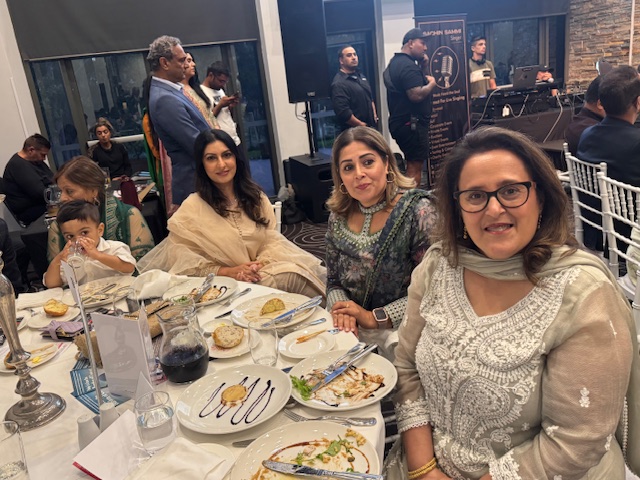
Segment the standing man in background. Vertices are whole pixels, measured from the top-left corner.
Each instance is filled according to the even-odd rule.
[[[497,89],[495,71],[492,62],[485,59],[486,51],[486,38],[482,36],[472,38],[470,46],[472,54],[469,60],[470,88],[470,97],[474,98],[487,95],[487,89]]]
[[[331,84],[331,96],[334,112],[340,124],[341,132],[351,127],[360,126],[367,126],[375,128],[377,124],[377,115],[370,85],[366,78],[358,69],[358,56],[354,48],[350,44],[340,48],[338,55],[340,67]]]
[[[210,128],[203,116],[194,105],[184,94],[180,82],[185,77],[185,62],[187,57],[180,43],[179,39],[165,35],[158,38],[151,43],[147,58],[152,72],[149,97],[149,114],[158,135],[171,159],[172,171],[172,185],[173,204],[180,205],[195,189],[195,177],[196,161],[194,157],[194,142],[199,133]]]
[[[37,133],[25,139],[22,150],[13,155],[7,164],[3,175],[7,206],[19,221],[27,225],[43,215],[46,210],[46,203],[44,197],[44,191],[47,186],[53,183],[53,173],[45,161],[52,145],[44,136]]]
[[[213,108],[213,113],[219,123],[219,128],[229,134],[234,141],[236,145],[240,145],[241,141],[237,133],[237,127],[230,112],[230,108],[238,105],[240,98],[238,93],[227,97],[224,88],[228,81],[230,76],[229,70],[220,62],[214,62],[207,70],[207,75],[201,85],[202,89],[212,102]]]
[[[431,113],[431,94],[436,84],[434,77],[425,74],[428,65],[427,48],[425,39],[426,35],[418,28],[414,28],[404,35],[401,52],[395,54],[383,74],[384,83],[387,89],[387,98],[390,115],[389,120],[390,133],[404,154],[407,165],[406,175],[412,177],[416,182],[416,186],[420,188],[423,163],[429,158],[429,125]]]

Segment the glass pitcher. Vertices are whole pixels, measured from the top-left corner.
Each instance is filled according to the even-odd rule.
[[[209,348],[203,335],[191,319],[191,313],[188,307],[171,306],[157,313],[163,333],[159,355],[161,368],[168,380],[177,383],[191,382],[200,378],[206,374],[209,361]]]
[[[46,187],[44,191],[44,199],[46,203],[47,207],[47,217],[56,217],[61,201],[61,192],[60,188],[56,185],[51,185]]]

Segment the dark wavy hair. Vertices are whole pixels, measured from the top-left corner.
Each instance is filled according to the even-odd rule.
[[[57,183],[60,178],[64,177],[71,182],[84,188],[97,190],[97,200],[101,206],[105,204],[105,177],[104,173],[96,162],[85,156],[77,156],[63,164],[61,168],[56,171],[53,181]]]
[[[234,141],[225,131],[215,129],[201,132],[195,140],[194,151],[196,162],[196,191],[204,201],[208,204],[221,216],[227,217],[229,213],[227,199],[212,180],[208,176],[204,167],[204,153],[207,146],[213,142],[222,141],[234,156],[236,160],[236,171],[233,181],[233,187],[241,209],[245,212],[248,217],[259,225],[268,226],[268,220],[262,216],[261,209],[262,203],[261,198],[262,190],[251,178],[248,162],[243,151],[237,147]]]
[[[577,249],[578,244],[571,232],[569,221],[569,205],[568,198],[557,176],[554,166],[544,152],[530,139],[521,133],[496,127],[485,127],[467,134],[454,148],[447,157],[440,171],[436,191],[438,209],[437,224],[434,234],[434,240],[442,242],[442,251],[454,268],[458,263],[458,246],[478,250],[471,238],[463,239],[464,225],[459,207],[453,195],[458,189],[458,184],[461,171],[467,160],[475,155],[495,150],[507,150],[522,161],[531,178],[536,184],[536,192],[542,206],[540,226],[532,239],[522,252],[525,273],[528,279],[535,284],[537,280],[536,274],[549,259],[552,253],[551,247],[566,245]]]
[[[197,67],[196,66],[194,75],[188,80],[188,83],[193,89],[196,93],[205,103],[208,109],[212,108],[211,107],[211,102],[208,96],[204,92],[201,87],[199,79]],[[184,52],[191,56],[193,61],[195,62],[195,56],[189,51]]]

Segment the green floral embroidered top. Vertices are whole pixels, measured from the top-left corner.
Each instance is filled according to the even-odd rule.
[[[336,301],[352,300],[369,310],[383,306],[396,328],[402,320],[406,308],[408,287],[413,269],[418,265],[429,246],[429,235],[435,223],[435,210],[429,198],[428,193],[422,190],[415,189],[405,192],[392,211],[383,229],[370,235],[369,229],[373,213],[365,213],[365,220],[362,231],[358,233],[351,231],[347,224],[347,218],[331,214],[326,235],[327,249],[327,310],[331,308]],[[367,294],[367,284],[371,284],[370,290]]]

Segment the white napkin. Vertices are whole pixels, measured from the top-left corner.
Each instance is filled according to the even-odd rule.
[[[40,307],[44,305],[49,299],[61,300],[63,293],[63,288],[52,288],[40,292],[28,293],[21,293],[16,300],[16,309],[19,310],[27,308]]]
[[[163,480],[221,480],[231,468],[233,462],[229,462],[184,438],[176,438],[172,444],[162,451],[155,455],[126,480],[140,480],[144,479]]]
[[[137,277],[131,286],[139,293],[139,299],[145,299],[158,297],[162,297],[167,290],[186,281],[189,277],[182,275],[173,275],[160,270],[155,269],[146,272]]]

